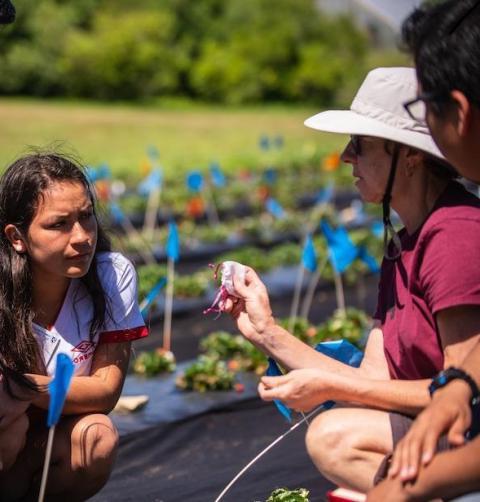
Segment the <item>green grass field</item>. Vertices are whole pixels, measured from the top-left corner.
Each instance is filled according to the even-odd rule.
[[[196,105],[186,106],[143,106],[58,102],[18,99],[0,99],[0,166],[2,170],[13,160],[33,147],[46,147],[59,141],[61,150],[76,154],[83,162],[93,165],[106,162],[110,165],[114,174],[139,178],[141,171],[140,167],[146,158],[147,145],[154,145],[160,150],[161,162],[168,176],[194,168],[206,168],[211,160],[217,160],[229,173],[240,167],[255,167],[271,164],[283,164],[295,159],[309,158],[317,150],[328,153],[333,150],[340,150],[346,141],[344,137],[315,132],[303,126],[304,119],[319,110],[305,108],[277,107],[231,109]],[[282,135],[286,143],[281,150],[261,152],[258,146],[260,134]]]

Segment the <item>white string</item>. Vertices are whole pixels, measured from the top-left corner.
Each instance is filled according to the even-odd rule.
[[[215,500],[215,502],[219,502],[227,492],[244,473],[272,448],[304,422],[308,423],[308,419],[323,408],[323,403],[307,415],[301,420],[295,424],[288,430],[276,439],[271,443],[263,450],[241,470],[229,483]]]

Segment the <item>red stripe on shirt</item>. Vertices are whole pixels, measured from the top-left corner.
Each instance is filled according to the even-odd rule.
[[[148,336],[149,332],[147,326],[140,326],[138,327],[121,330],[104,332],[100,333],[99,338],[99,343],[114,343],[131,341]]]

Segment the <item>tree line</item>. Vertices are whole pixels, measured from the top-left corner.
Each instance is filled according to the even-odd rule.
[[[339,102],[352,92],[365,73],[365,61],[369,46],[368,37],[346,16],[331,17],[320,11],[313,0],[22,0],[19,4],[16,24],[0,31],[0,94],[8,95],[84,97],[105,100],[139,100],[162,96],[179,96],[211,102],[238,104],[273,101],[296,102],[312,102],[323,105]]]

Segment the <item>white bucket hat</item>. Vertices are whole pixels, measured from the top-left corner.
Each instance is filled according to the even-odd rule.
[[[328,132],[378,137],[390,140],[416,148],[439,158],[444,159],[431,137],[427,125],[412,119],[403,107],[403,103],[416,97],[417,93],[417,82],[415,69],[405,67],[393,67],[391,68],[378,68],[369,72],[354,98],[349,110],[332,110],[319,113],[309,118],[304,122],[306,126],[318,130]]]

